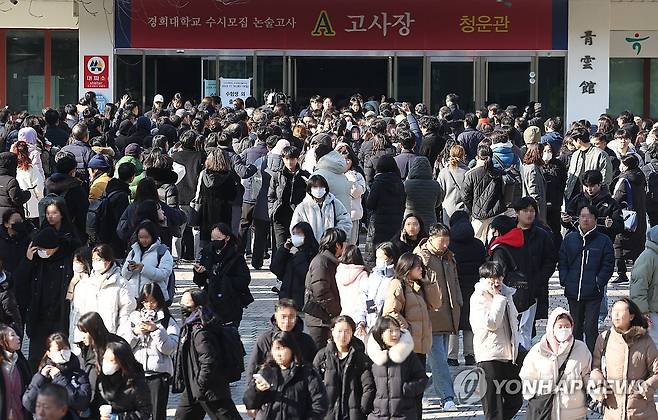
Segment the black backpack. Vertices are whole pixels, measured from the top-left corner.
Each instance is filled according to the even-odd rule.
[[[215,337],[216,347],[219,353],[219,363],[223,372],[230,383],[239,381],[241,378],[241,374],[245,371],[244,358],[246,354],[244,347],[240,338],[239,332],[237,327],[230,325],[223,325],[217,322],[213,322],[205,327]]]
[[[108,194],[105,192],[96,200],[91,203],[87,212],[86,225],[86,232],[89,237],[91,243],[102,243],[107,242],[112,239],[108,229],[114,228],[113,223],[118,222],[111,217],[110,198],[121,192],[122,191],[116,190]]]
[[[506,168],[501,160],[493,153],[493,157],[500,165],[503,173],[502,176],[504,186],[515,185],[521,185],[522,181],[518,164],[517,166],[518,161]]]

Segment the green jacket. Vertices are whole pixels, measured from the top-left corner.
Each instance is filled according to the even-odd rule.
[[[123,157],[116,163],[114,177],[118,179],[118,169],[121,164],[128,162],[134,164],[136,169],[135,177],[129,186],[131,191],[131,198],[134,197],[137,186],[140,180],[144,178],[145,176],[142,162],[138,159],[132,156],[127,155]]]
[[[645,245],[645,249],[636,260],[631,273],[630,286],[630,297],[638,306],[643,313],[652,312],[658,312],[658,291],[655,290],[658,285],[658,243],[647,240]]]

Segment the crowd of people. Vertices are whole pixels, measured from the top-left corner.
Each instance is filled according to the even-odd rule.
[[[244,378],[248,385],[243,400],[249,415],[258,419],[420,419],[429,376],[442,411],[459,411],[450,366],[478,366],[487,385],[482,402],[486,419],[512,419],[526,398],[530,418],[582,419],[590,409],[605,412],[605,419],[658,419],[654,399],[658,378],[658,294],[653,294],[658,276],[658,124],[626,113],[572,122],[565,130],[560,117],[545,118],[537,102],[525,107],[490,105],[484,110],[466,114],[453,93],[434,116],[425,105],[353,95],[347,103],[334,105],[332,99],[315,96],[299,111],[275,94],[261,107],[253,97],[222,106],[219,97],[205,97],[196,105],[176,94],[168,104],[157,94],[148,113],[127,96],[99,111],[94,93],[89,91],[78,103],[38,115],[0,110],[0,418],[165,420],[170,392],[179,394],[176,419],[240,419],[229,385]],[[270,329],[259,336],[252,352],[245,354],[238,331],[245,310],[254,300],[250,291],[251,270],[269,269],[280,282]],[[170,311],[176,292],[175,266],[192,263],[194,285],[180,296],[180,319]],[[549,310],[549,280],[556,270],[569,307]],[[630,298],[619,299],[609,311],[607,284],[630,282]],[[547,320],[545,334],[536,339],[538,320]],[[588,386],[558,388],[564,380]],[[24,336],[30,339],[26,356],[21,350]],[[515,390],[503,385],[516,382],[526,385]]]

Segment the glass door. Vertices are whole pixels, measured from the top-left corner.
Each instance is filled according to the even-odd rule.
[[[430,109],[432,114],[436,115],[441,107],[445,105],[445,99],[447,94],[454,93],[460,97],[459,102],[461,108],[466,112],[473,112],[475,109],[475,71],[474,69],[475,57],[438,57],[432,58],[431,65],[430,88]]]
[[[531,86],[530,82],[531,64],[531,57],[490,57],[486,59],[486,72],[485,105],[496,103],[500,105],[503,109],[510,105],[514,105],[522,110],[529,103],[531,96]]]
[[[202,97],[209,96],[214,96],[218,95],[218,91],[217,80],[218,77],[217,72],[217,61],[216,57],[202,57],[202,85],[201,87]]]

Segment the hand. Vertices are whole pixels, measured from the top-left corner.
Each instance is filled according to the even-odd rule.
[[[134,264],[129,264],[129,267],[128,267],[130,271],[141,272],[144,266],[144,264],[142,263],[132,263]]]
[[[363,323],[359,323],[354,334],[355,336],[360,337],[365,337],[366,333],[365,325]]]
[[[411,113],[410,104],[409,102],[405,102],[402,104],[401,111],[406,114],[410,114]]]
[[[52,368],[52,366],[48,365],[47,365],[43,367],[40,372],[42,376],[47,377],[49,376],[50,371]]]
[[[643,315],[647,322],[649,326],[652,326],[653,324],[652,317],[651,319],[650,313],[646,313]]]
[[[120,108],[122,108],[128,103],[129,99],[129,95],[126,94],[121,98],[120,103]]]
[[[572,221],[572,217],[566,213],[562,213],[561,216],[561,220],[565,223],[571,223]]]
[[[28,260],[32,261],[35,253],[37,252],[38,248],[38,247],[32,245],[32,241],[27,248],[26,256]]]
[[[193,269],[194,269],[195,272],[201,274],[206,272],[206,270],[205,266],[202,265],[197,263],[198,264],[195,264]]]
[[[494,296],[500,294],[500,288],[493,285],[489,285],[489,289],[488,289],[490,293]]]
[[[152,332],[158,329],[157,325],[152,321],[144,321],[140,324],[142,324],[142,329],[147,332]]]
[[[289,238],[284,244],[284,247],[289,250],[291,249],[293,245],[292,246],[292,242]]]
[[[260,379],[255,379],[256,388],[257,390],[262,392],[266,391],[270,389],[270,384]]]
[[[604,223],[606,228],[610,228],[612,226],[613,222],[613,220],[609,216],[605,218],[605,222]]]
[[[51,378],[56,378],[54,377],[61,373],[60,372],[60,371],[57,367],[51,366],[51,369],[49,370],[49,374]]]
[[[247,410],[247,415],[250,417],[255,418],[257,416],[258,410],[252,409],[251,410]]]
[[[294,255],[299,251],[298,248],[297,248],[293,246],[289,250],[290,254]]]

